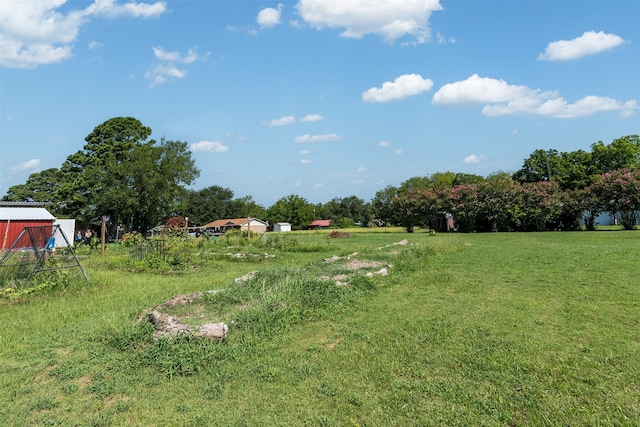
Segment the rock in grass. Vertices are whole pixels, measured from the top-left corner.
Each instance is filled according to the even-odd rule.
[[[154,310],[149,313],[149,320],[154,326],[156,330],[154,337],[157,338],[164,336],[175,336],[184,333],[209,339],[218,340],[222,340],[226,339],[228,327],[225,323],[221,322],[217,323],[207,324],[197,327],[182,324],[176,317]]]

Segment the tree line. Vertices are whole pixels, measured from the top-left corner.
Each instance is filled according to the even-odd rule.
[[[593,229],[595,216],[603,212],[617,212],[625,228],[634,228],[636,210],[640,204],[640,138],[636,135],[625,136],[605,145],[602,141],[592,144],[591,151],[558,152],[552,149],[534,151],[516,173],[498,172],[485,176],[440,171],[429,176],[410,178],[397,187],[389,186],[379,191],[369,203],[355,196],[333,199],[325,203],[313,204],[294,194],[279,199],[270,207],[261,206],[250,196],[235,198],[232,190],[215,185],[198,190],[186,188],[200,175],[185,141],[149,140],[152,130],[133,117],[115,117],[99,125],[86,137],[83,149],[71,154],[60,167],[31,174],[25,183],[10,187],[1,200],[47,202],[54,216],[75,218],[88,225],[98,223],[107,216],[111,226],[144,232],[176,216],[189,217],[189,225],[200,226],[219,218],[257,217],[270,223],[289,222],[296,229],[306,228],[313,219],[331,219],[336,227],[383,225],[400,225],[411,231],[417,226],[442,229],[445,212],[453,214],[459,231],[566,230],[577,229],[581,222]]]

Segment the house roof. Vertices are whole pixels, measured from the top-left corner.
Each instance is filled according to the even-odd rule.
[[[202,226],[206,228],[221,227],[226,227],[241,226],[246,224],[249,222],[249,218],[236,218],[232,219],[220,219],[209,223]],[[264,222],[256,218],[251,218],[251,222],[259,222],[265,224]]]
[[[0,220],[50,220],[52,221],[56,219],[53,215],[44,208],[30,207],[0,207]]]
[[[329,227],[331,224],[331,220],[314,220],[308,225],[311,227]]]
[[[24,201],[0,201],[0,207],[44,207],[49,204],[50,204],[50,202],[46,202]]]

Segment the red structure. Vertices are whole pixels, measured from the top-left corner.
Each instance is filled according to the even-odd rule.
[[[50,236],[55,218],[55,217],[43,207],[0,207],[0,251],[4,252],[20,234],[26,227],[40,227],[44,226],[51,227],[49,231]]]
[[[331,220],[314,220],[309,224],[309,228],[329,228],[331,225]]]

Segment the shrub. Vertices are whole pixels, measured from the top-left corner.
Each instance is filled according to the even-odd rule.
[[[592,191],[598,196],[603,207],[614,214],[619,213],[622,225],[626,229],[631,229],[635,228],[636,220],[636,215],[635,211],[640,207],[640,170],[636,169],[620,169],[599,176],[591,186]]]

